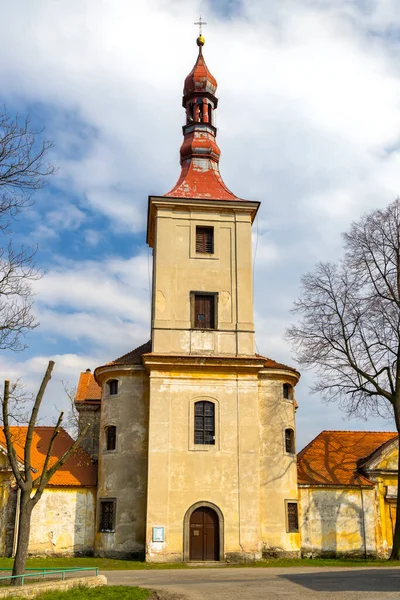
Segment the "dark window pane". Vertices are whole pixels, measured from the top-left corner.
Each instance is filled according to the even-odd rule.
[[[202,402],[197,402],[195,405],[195,415],[201,415],[201,417],[204,413],[204,403]]]
[[[284,385],[283,383],[283,398],[288,399],[292,398],[291,397],[291,387],[290,385],[285,383]]]
[[[109,426],[106,431],[107,439],[107,450],[115,450],[116,448],[116,427],[114,426]]]
[[[294,532],[298,531],[298,507],[297,503],[287,503],[287,509],[288,527],[288,531],[290,532]]]
[[[204,443],[208,445],[214,445],[215,443],[214,436],[213,432],[205,432],[205,441]]]
[[[100,504],[100,531],[106,532],[114,530],[114,501],[102,501]]]
[[[118,393],[118,380],[112,380],[108,382],[109,387],[109,391],[110,395],[114,395]]]
[[[201,416],[196,416],[195,419],[195,429],[198,430],[203,430],[204,428],[204,418]]]
[[[210,431],[210,430],[213,431],[214,429],[214,418],[212,417],[205,417],[204,420],[204,429]]]
[[[203,431],[195,431],[195,444],[203,444],[204,442],[204,435]]]
[[[213,416],[214,414],[214,404],[213,404],[209,402],[205,402],[205,415],[208,415]]]
[[[285,432],[285,448],[287,453],[294,453],[294,431],[291,429],[286,429]]]

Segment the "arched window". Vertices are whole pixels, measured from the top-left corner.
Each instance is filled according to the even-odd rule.
[[[114,395],[118,394],[118,380],[111,380],[107,382],[109,387],[109,393],[110,395]]]
[[[116,426],[109,426],[107,427],[106,428],[106,449],[109,450],[115,450],[116,448]]]
[[[283,386],[283,398],[286,399],[292,399],[292,387],[290,384],[284,383]]]
[[[203,401],[195,402],[194,420],[195,418],[194,429],[194,443],[196,444],[215,445],[215,408],[212,402]]]
[[[294,430],[290,428],[286,428],[288,429],[285,429],[285,449],[287,453],[294,454],[295,452],[294,434]]]

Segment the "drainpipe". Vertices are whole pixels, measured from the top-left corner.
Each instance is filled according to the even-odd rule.
[[[364,555],[365,560],[367,557],[366,535],[365,521],[364,502],[363,493],[363,489],[361,486],[360,491],[361,489],[361,501],[362,521],[362,533],[363,537]]]

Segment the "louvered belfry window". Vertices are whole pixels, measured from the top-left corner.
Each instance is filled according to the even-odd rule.
[[[197,329],[216,329],[215,310],[216,294],[194,294],[193,302],[194,304],[193,309],[193,319],[192,326]]]
[[[298,504],[295,502],[288,502],[287,505],[287,522],[288,532],[297,532],[299,527],[298,526]]]
[[[196,226],[196,253],[214,254],[214,228],[210,227]]]
[[[195,444],[215,445],[215,414],[213,402],[201,401],[195,403],[195,416],[194,439]]]

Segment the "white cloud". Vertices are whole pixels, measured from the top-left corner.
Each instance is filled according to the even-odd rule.
[[[282,338],[301,274],[321,259],[335,259],[340,251],[340,234],[362,211],[386,204],[400,193],[400,43],[393,31],[400,26],[398,0],[349,1],[345,0],[245,0],[228,20],[216,15],[211,1],[208,5],[205,57],[219,84],[218,141],[222,151],[221,171],[229,188],[242,197],[263,200],[259,215],[255,281],[258,339],[263,352],[278,360],[291,359]],[[51,108],[47,130],[56,140],[56,159],[60,169],[57,182],[65,197],[74,196],[80,200],[72,209],[66,203],[51,209],[46,222],[40,224],[35,234],[50,244],[62,228],[71,230],[87,227],[84,209],[103,216],[114,232],[142,232],[144,238],[148,193],[161,194],[170,189],[178,176],[183,110],[179,103],[183,81],[196,59],[194,16],[199,13],[199,1],[138,0],[109,3],[92,0],[72,0],[66,4],[43,0],[39,3],[12,2],[0,26],[0,70],[3,93],[7,102],[39,104]],[[138,255],[128,260],[117,259],[68,261],[55,256],[46,276],[38,284],[37,306],[43,334],[50,339],[66,339],[106,354],[108,349],[119,354],[147,338],[149,318],[149,266],[146,252],[139,249]],[[96,247],[101,241],[92,224],[82,234],[89,246]],[[326,412],[320,409],[320,428],[324,427]],[[316,418],[310,406],[304,413]],[[303,383],[298,394],[308,394]]]

